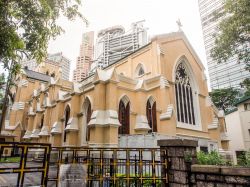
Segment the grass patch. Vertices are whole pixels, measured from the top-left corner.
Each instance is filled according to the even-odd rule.
[[[20,162],[20,159],[22,158],[18,157],[8,157],[4,158],[2,157],[0,161],[0,163],[5,163],[16,162]]]

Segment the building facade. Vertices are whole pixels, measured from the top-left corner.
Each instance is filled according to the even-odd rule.
[[[16,140],[35,142],[49,142],[54,146],[126,147],[131,146],[143,146],[142,141],[152,143],[143,145],[153,147],[157,139],[165,138],[186,138],[198,140],[200,149],[205,150],[221,149],[228,150],[228,140],[222,137],[225,130],[224,116],[214,107],[209,98],[203,65],[182,31],[157,36],[148,44],[115,63],[103,69],[99,69],[93,74],[79,83],[61,80],[53,81],[54,79],[47,83],[38,83],[32,94],[26,98],[21,99],[26,104],[22,109],[22,115],[10,120],[7,131],[14,136],[19,126],[23,126],[24,131],[23,136],[17,136]],[[22,92],[23,89],[29,89],[29,83],[20,87],[17,92]],[[21,82],[27,80],[22,77]],[[21,102],[20,98],[15,102]]]
[[[96,42],[95,51],[95,62],[97,67],[102,68],[114,63],[125,56],[133,52],[148,43],[147,33],[147,29],[143,27],[143,21],[138,21],[140,22],[132,23],[131,28],[129,31],[125,32],[125,29],[121,26],[115,26],[104,29],[98,32],[97,37],[98,37]]]
[[[56,63],[61,67],[62,75],[62,79],[67,80],[69,80],[70,70],[70,60],[62,54],[62,52],[58,53],[52,54],[49,54],[47,59],[48,59],[49,62],[52,61]]]
[[[73,81],[79,82],[88,76],[88,75],[92,61],[93,61],[94,43],[94,32],[92,31],[83,34],[82,42],[80,46],[80,52],[78,58],[77,56],[76,68],[73,72]]]
[[[218,24],[222,21],[224,17],[217,19],[215,18],[214,13],[216,11],[218,12],[223,11],[223,7],[224,1],[222,0],[199,0],[199,6],[203,35],[207,59],[209,75],[210,79],[211,88],[214,89],[228,88],[231,87],[240,88],[240,83],[246,78],[250,77],[249,71],[245,70],[245,63],[238,63],[237,57],[233,57],[223,63],[218,64],[217,61],[213,60],[209,53],[214,46],[215,41],[214,36],[218,31]]]
[[[69,80],[70,70],[70,60],[68,59],[60,52],[61,53],[49,54],[47,58],[47,59],[39,64],[37,63],[35,59],[33,59],[25,61],[22,62],[21,65],[23,68],[27,68],[30,70],[49,75],[55,76],[59,76],[59,78],[61,78],[65,80]]]
[[[226,122],[227,126],[228,136],[230,140],[229,145],[229,147],[233,154],[233,157],[236,164],[237,160],[237,157],[243,153],[241,152],[249,151],[250,149],[250,96],[248,96],[240,99],[236,104],[237,108],[228,113],[225,117]]]

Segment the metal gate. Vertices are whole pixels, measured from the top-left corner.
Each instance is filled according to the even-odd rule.
[[[26,143],[4,142],[0,142],[0,186],[28,186],[32,185],[43,186],[47,186],[47,181],[51,146],[50,144],[32,143]]]

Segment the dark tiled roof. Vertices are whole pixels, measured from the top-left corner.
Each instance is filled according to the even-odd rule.
[[[48,82],[50,81],[51,77],[48,75],[33,71],[32,70],[24,69],[25,72],[28,78],[30,78],[43,81]]]
[[[248,100],[250,100],[250,94],[249,96],[245,96],[241,98],[233,104],[236,106]]]

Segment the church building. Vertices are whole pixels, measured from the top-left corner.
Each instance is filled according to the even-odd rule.
[[[103,69],[97,69],[96,73],[78,83],[54,78],[24,70],[17,79],[18,83],[15,100],[5,122],[4,132],[15,136],[15,141],[40,142],[49,142],[54,146],[111,147],[157,147],[157,139],[181,138],[198,140],[199,148],[205,151],[224,149],[228,150],[228,141],[223,112],[217,110],[209,98],[204,66],[182,31],[155,36],[151,42]]]

